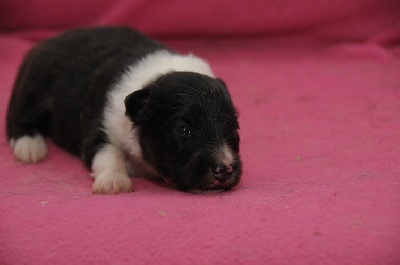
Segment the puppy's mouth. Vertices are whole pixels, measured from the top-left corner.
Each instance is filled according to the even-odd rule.
[[[240,179],[240,175],[232,173],[228,178],[224,179],[220,179],[216,178],[214,174],[210,174],[206,176],[200,180],[196,183],[192,183],[191,185],[185,184],[180,184],[176,183],[173,179],[169,178],[164,178],[165,183],[170,187],[176,189],[183,191],[195,193],[211,193],[222,192],[230,190],[238,184]]]
[[[204,193],[214,193],[227,191],[233,188],[237,184],[237,180],[234,184],[220,183],[215,183],[214,181],[207,186],[203,188],[196,188],[190,189],[187,191],[194,193],[199,193],[197,194]]]

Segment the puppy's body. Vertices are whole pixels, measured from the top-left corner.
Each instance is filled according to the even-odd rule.
[[[132,191],[132,184],[128,176],[128,169],[143,163],[181,190],[231,188],[237,184],[241,173],[237,116],[224,82],[214,77],[207,63],[192,55],[182,56],[151,39],[127,28],[98,28],[71,31],[44,42],[30,51],[21,67],[10,102],[7,117],[7,134],[16,157],[23,162],[36,162],[44,158],[47,152],[43,137],[49,135],[59,146],[72,153],[81,156],[86,166],[92,170],[95,181],[93,188],[94,193],[115,193]]]

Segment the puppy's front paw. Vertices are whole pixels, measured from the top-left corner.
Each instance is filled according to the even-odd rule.
[[[132,192],[133,188],[133,186],[132,182],[128,176],[124,174],[116,173],[115,174],[109,173],[104,173],[95,177],[95,181],[92,187],[92,190],[93,194],[116,194],[123,193]]]
[[[47,148],[43,138],[40,134],[33,137],[29,136],[24,136],[15,140],[11,138],[10,144],[13,149],[15,157],[20,161],[26,163],[36,163],[45,158],[47,152]]]
[[[95,194],[114,194],[130,192],[133,190],[133,185],[128,175],[125,163],[124,156],[120,150],[111,144],[107,144],[100,149],[96,154],[92,166],[92,176],[96,179],[92,187],[92,192]]]

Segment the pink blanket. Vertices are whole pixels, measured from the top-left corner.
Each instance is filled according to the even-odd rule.
[[[0,264],[361,264],[400,264],[400,4],[397,0],[311,1],[290,0],[284,1],[129,1],[94,0],[88,1],[14,0],[0,2],[0,125],[4,128],[6,107],[18,67],[24,54],[37,41],[68,28],[86,25],[127,24],[158,38],[181,52],[192,52],[208,60],[216,73],[225,80],[239,109],[244,167],[243,181],[234,191],[217,194],[188,194],[169,189],[160,184],[143,179],[134,178],[135,189],[133,193],[114,196],[91,195],[92,180],[78,159],[65,153],[49,141],[49,158],[36,165],[24,165],[15,161],[8,145],[4,130],[0,130]]]

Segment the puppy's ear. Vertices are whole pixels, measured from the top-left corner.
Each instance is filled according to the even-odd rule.
[[[222,86],[218,86],[221,90],[221,92],[225,95],[227,99],[231,100],[231,97],[226,84],[222,79],[217,77],[217,78],[214,79]]]
[[[137,123],[144,120],[148,119],[151,115],[151,111],[150,111],[152,103],[151,104],[150,94],[150,90],[148,89],[141,89],[130,94],[126,97],[124,102],[125,104],[126,111],[126,115],[130,118],[132,122]]]

